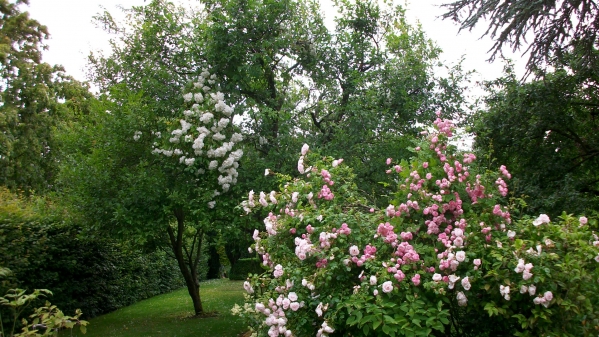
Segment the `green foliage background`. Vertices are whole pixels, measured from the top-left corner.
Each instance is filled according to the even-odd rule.
[[[12,275],[3,278],[0,292],[4,293],[9,288],[18,287],[31,290],[41,288],[51,289],[54,295],[47,299],[67,313],[72,313],[77,308],[82,309],[85,317],[93,317],[136,302],[143,299],[179,288],[183,283],[176,265],[171,258],[161,251],[147,252],[133,248],[122,242],[101,236],[81,235],[81,227],[59,207],[42,198],[23,199],[4,189],[0,189],[0,260],[4,266],[12,271]],[[3,319],[10,316],[2,314]]]

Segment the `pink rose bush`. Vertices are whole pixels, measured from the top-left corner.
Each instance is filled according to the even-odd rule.
[[[506,201],[510,172],[502,165],[498,172],[479,173],[475,154],[459,152],[450,142],[454,129],[452,121],[435,119],[433,131],[425,133],[415,148],[413,160],[396,162],[391,156],[384,164],[391,184],[397,185],[397,192],[385,201],[377,200],[378,207],[362,197],[354,181],[353,171],[338,159],[323,158],[302,147],[298,178],[277,174],[282,179],[281,188],[259,202],[254,202],[253,191],[243,205],[246,212],[266,212],[264,224],[255,234],[252,249],[260,255],[267,271],[261,275],[252,275],[244,286],[247,292],[245,308],[234,311],[247,319],[256,336],[320,336],[511,335],[530,336],[553,335],[568,336],[595,335],[599,324],[599,249],[599,239],[592,229],[597,227],[597,220],[564,214],[555,220],[543,214],[536,218],[516,217],[520,210]]]

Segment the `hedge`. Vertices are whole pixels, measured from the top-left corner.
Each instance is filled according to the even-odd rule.
[[[250,273],[255,274],[260,274],[264,271],[260,262],[257,258],[241,258],[234,264],[231,267],[229,278],[231,280],[245,280]]]

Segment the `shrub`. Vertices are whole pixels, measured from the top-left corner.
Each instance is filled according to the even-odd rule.
[[[74,316],[67,316],[56,306],[47,301],[46,300],[45,305],[34,309],[28,320],[21,316],[30,305],[41,297],[52,294],[48,289],[36,289],[28,295],[25,290],[19,289],[10,289],[7,294],[0,298],[0,306],[10,308],[12,325],[5,327],[9,332],[4,331],[4,325],[0,324],[0,336],[20,337],[49,336],[58,336],[58,332],[63,329],[72,329],[78,325],[80,330],[85,335],[88,322],[79,319],[82,314],[81,310],[77,309]],[[16,333],[17,323],[21,317],[22,329],[22,333]]]
[[[177,264],[172,258],[160,251],[147,253],[131,247],[125,243],[98,236],[83,236],[79,227],[60,209],[54,209],[51,203],[43,199],[23,199],[5,189],[0,190],[0,266],[10,269],[12,273],[3,277],[0,284],[0,293],[5,293],[9,288],[36,289],[50,289],[53,294],[51,301],[66,312],[71,312],[80,307],[87,319],[136,302],[143,299],[179,288],[183,283]],[[6,320],[6,309],[0,308],[2,316]]]
[[[389,206],[384,209],[373,208],[361,197],[354,182],[352,170],[342,164],[343,159],[322,158],[308,151],[305,144],[298,165],[300,179],[278,174],[282,181],[279,192],[262,193],[257,199],[252,191],[243,206],[247,213],[259,208],[272,211],[264,221],[265,231],[254,231],[255,249],[269,268],[269,274],[252,276],[244,285],[248,295],[244,310],[235,310],[245,317],[257,336],[426,336],[541,336],[545,335],[590,336],[599,328],[599,268],[599,239],[592,229],[596,221],[567,215],[551,220],[546,215],[514,221],[505,200],[508,193],[506,181],[512,177],[504,166],[497,172],[475,173],[474,154],[460,152],[449,143],[453,128],[450,121],[438,118],[432,131],[413,147],[414,159],[397,163],[388,158],[389,187],[396,186],[397,193],[389,196]]]
[[[246,280],[250,274],[260,274],[264,272],[264,270],[260,262],[257,258],[241,258],[234,264],[231,267],[229,278],[231,280]]]

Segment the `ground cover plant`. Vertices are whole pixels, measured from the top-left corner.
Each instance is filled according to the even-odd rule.
[[[243,302],[242,281],[231,281],[223,279],[201,282],[201,295],[205,296],[204,307],[206,312],[213,313],[213,317],[193,318],[194,313],[190,298],[185,287],[167,294],[160,295],[117,310],[113,312],[90,320],[87,333],[83,335],[77,331],[73,331],[73,336],[99,336],[126,337],[175,336],[179,337],[194,336],[229,337],[241,334],[247,327],[240,318],[231,315],[230,310],[232,306]],[[70,332],[66,332],[60,336],[71,336]]]
[[[282,181],[279,191],[251,193],[243,205],[247,213],[262,209],[270,212],[264,220],[265,231],[254,231],[255,249],[269,268],[269,273],[253,276],[244,285],[247,292],[245,305],[233,310],[247,319],[256,336],[531,336],[579,336],[596,334],[599,324],[598,307],[592,304],[599,303],[599,237],[595,234],[596,220],[564,214],[551,220],[545,213],[535,218],[512,219],[510,212],[516,208],[507,201],[508,192],[506,181],[512,176],[503,165],[498,172],[476,172],[475,157],[472,153],[461,153],[449,142],[454,129],[451,121],[437,118],[433,126],[412,149],[414,156],[410,161],[394,162],[392,158],[387,159],[388,185],[397,191],[388,196],[389,206],[382,209],[371,207],[359,194],[351,169],[343,164],[343,160],[311,154],[307,145],[302,148],[298,164],[299,178],[278,174]]]

